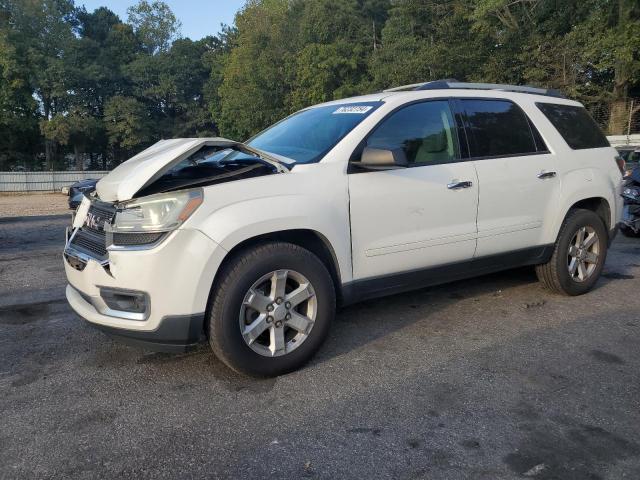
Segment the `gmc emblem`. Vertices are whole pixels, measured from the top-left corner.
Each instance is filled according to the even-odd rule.
[[[87,226],[92,229],[97,230],[102,230],[103,228],[103,221],[101,218],[90,212],[87,215],[85,222],[86,226]]]

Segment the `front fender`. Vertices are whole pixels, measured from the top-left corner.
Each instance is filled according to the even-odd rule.
[[[338,201],[327,201],[325,197],[296,194],[289,194],[250,199],[234,203],[223,207],[211,213],[206,219],[202,219],[198,228],[227,251],[231,251],[234,247],[247,240],[263,235],[290,230],[310,230],[318,233],[329,242],[336,256],[340,277],[344,283],[351,280],[349,219],[347,209]]]

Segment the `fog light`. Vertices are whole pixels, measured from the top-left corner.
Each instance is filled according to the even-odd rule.
[[[109,309],[120,312],[125,312],[137,314],[144,314],[148,308],[148,297],[146,293],[142,292],[129,291],[107,288],[100,288],[100,296]]]

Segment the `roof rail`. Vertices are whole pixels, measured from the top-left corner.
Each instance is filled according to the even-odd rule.
[[[393,92],[409,91],[416,90],[418,86],[419,87],[425,84],[423,83],[415,83],[417,84],[413,84],[396,87],[391,88],[387,89],[385,89],[382,91],[386,93]]]
[[[385,90],[384,92],[414,91],[419,90],[461,89],[486,90],[496,90],[512,92],[534,94],[562,98],[567,98],[558,90],[541,88],[529,86],[522,86],[502,84],[482,83],[473,83],[461,82],[454,79],[445,79],[403,86]]]

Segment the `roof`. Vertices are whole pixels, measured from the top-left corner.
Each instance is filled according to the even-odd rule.
[[[391,88],[383,91],[388,93],[399,92],[429,90],[446,90],[450,89],[469,90],[495,90],[540,95],[561,98],[566,98],[559,90],[553,89],[548,89],[530,86],[524,86],[504,84],[461,82],[454,79],[446,79],[414,84]]]

